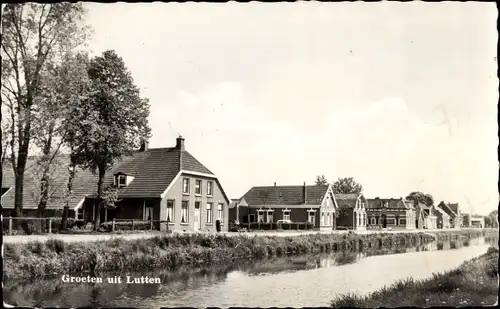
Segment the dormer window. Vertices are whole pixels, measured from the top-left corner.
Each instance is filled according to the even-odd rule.
[[[126,185],[126,175],[117,175],[117,186],[120,187],[125,187]]]

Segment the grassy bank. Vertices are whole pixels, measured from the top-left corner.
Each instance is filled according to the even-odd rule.
[[[414,246],[432,241],[434,236],[424,233],[394,233],[361,235],[350,233],[348,234],[319,234],[285,237],[257,236],[253,237],[241,236],[230,237],[218,235],[195,234],[191,235],[166,235],[145,239],[130,240],[116,239],[101,242],[69,243],[54,239],[44,242],[37,242],[13,244],[4,244],[4,278],[32,278],[51,277],[74,273],[92,273],[97,274],[101,272],[151,269],[159,267],[164,268],[174,268],[180,266],[189,266],[198,267],[229,263],[239,259],[256,260],[289,255],[343,251],[360,251],[370,248],[393,248]]]
[[[366,308],[389,307],[403,307],[407,306],[418,307],[451,306],[455,307],[464,306],[478,306],[493,305],[497,302],[498,288],[498,265],[499,253],[497,248],[490,248],[486,254],[466,262],[456,269],[448,272],[437,274],[427,280],[417,280],[409,279],[398,282],[391,286],[384,288],[365,297],[360,297],[352,294],[342,295],[332,301],[331,306],[335,308],[340,307],[361,307]]]
[[[499,233],[499,229],[463,229],[465,230],[444,231],[434,232],[430,232],[436,236],[437,240],[442,240],[440,241],[446,240],[467,239],[484,236],[488,237],[489,236],[493,236],[498,237]]]

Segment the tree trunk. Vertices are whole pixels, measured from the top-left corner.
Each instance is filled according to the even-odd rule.
[[[66,199],[61,221],[60,230],[66,230],[67,228],[67,221],[69,213],[69,204],[71,199],[72,193],[73,182],[75,177],[76,171],[76,164],[72,158],[68,168],[69,170],[69,175],[68,179],[67,188]]]
[[[38,206],[38,216],[43,219],[44,216],[44,212],[46,208],[49,196],[50,178],[50,168],[54,157],[50,158],[50,154],[52,147],[52,140],[54,128],[54,123],[51,123],[49,126],[48,136],[43,148],[42,157],[42,162],[45,166],[44,165],[43,173],[41,178],[40,191],[41,194]],[[42,230],[44,225],[42,223]]]
[[[99,167],[99,175],[97,193],[97,199],[96,199],[98,204],[95,219],[94,230],[97,231],[99,227],[100,223],[100,220],[101,212],[103,208],[103,202],[101,198],[102,194],[102,190],[105,173],[105,169],[101,167]]]

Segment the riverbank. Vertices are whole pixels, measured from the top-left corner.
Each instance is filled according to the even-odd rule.
[[[352,294],[341,295],[331,302],[331,307],[358,307],[367,308],[390,307],[429,307],[448,306],[452,307],[471,306],[490,306],[496,304],[499,290],[498,285],[498,265],[499,253],[498,248],[490,248],[487,253],[464,263],[454,270],[438,274],[427,280],[417,280],[409,279],[395,283],[391,286],[386,287],[367,296],[363,297]]]
[[[120,271],[162,268],[175,268],[179,266],[188,266],[197,267],[231,263],[237,260],[259,260],[267,258],[315,253],[345,251],[362,251],[369,248],[392,248],[413,246],[434,241],[434,236],[424,233],[392,233],[360,235],[353,233],[344,234],[316,234],[290,237],[260,236],[251,237],[240,235],[231,237],[211,234],[171,235],[157,236],[145,239],[124,240],[120,238],[105,241],[80,243],[67,243],[61,240],[53,239],[43,242],[35,242],[12,244],[4,244],[4,278],[12,278],[19,279],[56,277],[66,274],[96,274],[111,271]]]

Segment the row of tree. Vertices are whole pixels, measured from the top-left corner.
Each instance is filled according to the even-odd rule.
[[[140,96],[140,92],[122,58],[112,50],[106,51],[99,56],[91,57],[85,51],[91,32],[85,21],[85,11],[82,4],[65,2],[50,4],[31,3],[7,4],[2,7],[2,70],[1,85],[2,107],[2,166],[7,162],[13,167],[15,200],[12,216],[22,216],[25,172],[29,167],[28,163],[32,160],[34,165],[40,168],[39,179],[40,189],[38,212],[42,217],[50,197],[53,171],[58,158],[63,152],[69,159],[63,218],[63,228],[68,213],[73,181],[78,168],[90,170],[99,177],[96,189],[98,208],[95,229],[99,224],[99,213],[106,202],[102,197],[115,195],[104,192],[103,181],[106,173],[116,161],[129,154],[140,146],[141,141],[150,137],[150,129],[148,124],[149,102]]]

